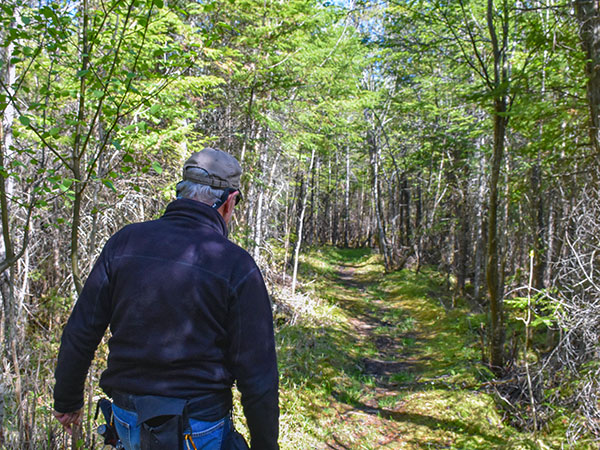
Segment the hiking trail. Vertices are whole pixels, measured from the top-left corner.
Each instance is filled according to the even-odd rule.
[[[338,263],[328,278],[336,293],[335,303],[347,317],[348,333],[356,348],[354,352],[346,354],[350,359],[345,368],[362,386],[353,385],[346,391],[333,389],[331,407],[336,413],[330,424],[331,432],[324,449],[394,449],[455,448],[493,449],[506,447],[512,439],[512,430],[506,429],[491,396],[479,389],[477,366],[481,355],[475,331],[470,331],[465,309],[450,309],[451,299],[445,295],[439,275],[427,270],[417,273],[408,270],[384,275],[367,257]]]

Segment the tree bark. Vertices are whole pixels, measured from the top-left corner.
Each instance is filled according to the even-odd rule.
[[[84,187],[81,168],[81,152],[83,129],[85,114],[86,90],[86,76],[80,76],[79,96],[77,117],[78,121],[75,132],[72,153],[71,167],[74,180],[74,194],[75,198],[73,203],[71,229],[70,258],[74,286],[78,295],[81,292],[83,285],[81,278],[79,264],[79,231]],[[89,63],[88,26],[88,4],[87,0],[83,0],[81,8],[82,25],[81,40],[81,54],[82,58],[81,67],[81,72],[87,71]]]
[[[596,158],[600,158],[600,17],[599,4],[597,0],[576,0],[574,2],[579,29],[579,33],[582,47],[586,56],[586,73],[588,78],[587,85],[587,96],[590,118],[589,134]]]
[[[296,293],[295,292],[297,280],[297,273],[299,261],[299,257],[302,240],[303,228],[305,212],[307,207],[308,194],[308,187],[306,182],[305,187],[302,191],[302,205],[300,209],[300,213],[298,218],[297,233],[297,237],[294,254],[294,263],[292,281],[292,294]],[[315,147],[313,146],[311,154],[308,173],[306,177],[308,179],[313,170],[315,158]]]
[[[544,202],[541,183],[541,167],[539,159],[532,168],[531,178],[532,194],[533,202],[531,212],[534,229],[533,238],[532,281],[532,287],[537,290],[541,290],[544,286],[545,259],[546,255],[545,240],[544,235],[546,230],[546,226],[544,222]]]
[[[488,0],[487,7],[487,16],[488,28],[492,44],[494,63],[494,86],[497,93],[494,99],[494,110],[493,114],[494,134],[489,186],[488,237],[486,277],[488,293],[490,300],[490,318],[491,322],[490,339],[490,364],[493,371],[499,375],[504,369],[504,330],[502,288],[501,284],[500,263],[497,227],[498,219],[499,197],[498,191],[499,185],[501,164],[504,157],[506,128],[508,123],[507,110],[508,66],[506,59],[506,53],[508,45],[508,6],[506,0],[503,3],[503,40],[502,45],[499,44],[494,22],[494,0]],[[503,90],[500,86],[506,86]]]
[[[253,259],[258,260],[260,256],[260,248],[262,244],[262,222],[263,210],[264,192],[264,188],[259,190],[259,197],[257,202],[256,211],[256,218],[254,226],[254,239]]]
[[[503,157],[506,126],[505,118],[498,114],[506,111],[506,104],[500,100],[495,102],[494,130],[494,143],[491,167],[489,194],[488,227],[488,239],[486,276],[488,293],[490,300],[491,326],[490,353],[490,362],[493,370],[500,370],[503,366],[503,349],[504,339],[502,301],[500,296],[499,273],[499,254],[497,228],[498,208],[499,203],[498,196],[498,187],[501,162]]]
[[[482,274],[484,271],[484,250],[486,247],[486,233],[484,233],[484,212],[486,188],[485,173],[485,159],[481,149],[483,146],[483,139],[479,139],[477,145],[476,157],[478,160],[478,193],[476,197],[475,204],[476,217],[475,218],[475,233],[474,235],[475,249],[473,285],[474,289],[473,296],[475,303],[480,304],[481,300]]]
[[[465,196],[459,202],[457,210],[457,218],[458,222],[457,227],[457,247],[456,268],[457,292],[460,297],[465,297],[465,286],[467,275],[468,247],[469,225]]]
[[[346,168],[345,186],[344,207],[344,245],[346,248],[349,247],[349,239],[350,217],[350,153],[349,146],[346,146],[345,158]]]
[[[12,199],[14,192],[14,179],[10,176],[5,176],[14,157],[12,128],[17,112],[14,103],[9,101],[4,110],[0,124],[0,167],[2,171],[0,175],[0,222],[2,229],[2,240],[0,244],[0,276],[5,279],[0,280],[0,286],[5,281],[7,285],[2,293],[3,299],[3,323],[0,325],[3,329],[1,345],[2,351],[1,356],[5,355],[9,349],[5,347],[6,341],[14,341],[14,334],[17,327],[15,290],[16,276],[15,264],[23,255],[28,244],[25,237],[21,243],[21,251],[16,251],[15,246],[19,244],[14,239],[11,223],[14,213],[12,209]],[[14,96],[13,86],[16,81],[16,65],[12,62],[14,47],[12,42],[2,50],[3,69],[0,73],[2,80],[8,91],[9,96]],[[20,20],[21,7],[15,7],[13,21]],[[2,431],[2,422],[0,422],[0,434]],[[4,273],[8,268],[8,273]],[[5,335],[8,339],[4,340]]]
[[[392,271],[392,260],[389,246],[387,241],[386,232],[384,221],[384,216],[380,199],[379,190],[379,166],[380,152],[374,132],[370,130],[367,137],[370,154],[371,180],[371,186],[374,209],[378,232],[379,235],[378,244],[384,260],[385,271]]]

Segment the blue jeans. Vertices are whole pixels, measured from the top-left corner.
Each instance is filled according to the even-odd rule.
[[[231,428],[231,420],[229,415],[219,420],[213,422],[201,421],[190,418],[189,425],[184,430],[184,435],[189,433],[197,450],[220,450],[225,437],[227,436]],[[142,450],[140,444],[140,426],[137,425],[137,416],[136,412],[127,410],[120,408],[113,403],[113,411],[114,423],[121,442],[126,450]],[[184,447],[187,450],[195,450],[186,437]]]

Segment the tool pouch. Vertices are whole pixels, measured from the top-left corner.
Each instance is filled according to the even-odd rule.
[[[140,440],[141,448],[148,450],[158,450],[183,449],[183,427],[181,414],[173,416],[159,416],[142,423],[140,429]]]
[[[140,425],[140,438],[141,448],[148,450],[183,450],[183,436],[184,420],[187,421],[186,406],[186,400],[173,398],[150,396],[137,397],[135,401],[136,410],[138,415],[138,425]]]
[[[102,413],[106,423],[98,428],[99,434],[103,437],[105,446],[109,445],[115,448],[122,448],[112,417],[112,402],[104,398],[98,399],[94,420],[97,420],[100,410]]]

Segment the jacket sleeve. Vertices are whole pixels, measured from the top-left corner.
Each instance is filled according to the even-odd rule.
[[[63,331],[57,365],[55,372],[54,407],[56,411],[65,413],[76,411],[83,406],[83,398],[84,386],[87,373],[97,347],[102,338],[110,320],[111,303],[110,299],[108,277],[107,247],[105,247],[95,264],[86,282]]]
[[[278,402],[278,375],[271,306],[267,291],[261,273],[255,265],[234,290],[229,311],[228,329],[230,341],[229,348],[230,368],[236,380],[251,437],[251,448],[258,450],[278,450],[279,407]]]

